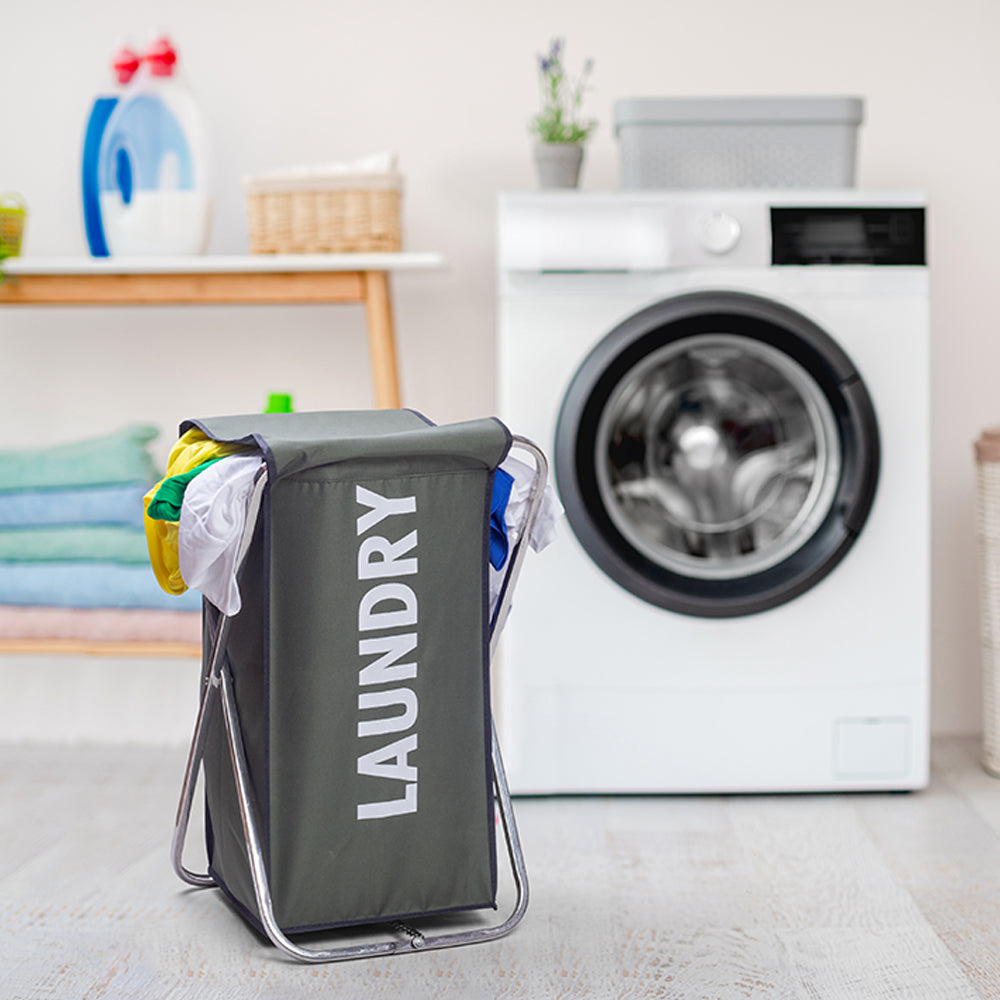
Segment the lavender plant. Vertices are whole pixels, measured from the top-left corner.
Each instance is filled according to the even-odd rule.
[[[593,68],[593,59],[587,59],[580,75],[574,83],[564,69],[562,58],[564,46],[563,39],[553,39],[547,56],[539,56],[539,79],[541,95],[541,110],[530,122],[529,129],[540,141],[548,143],[581,143],[586,141],[597,124],[595,119],[580,119],[580,110],[588,79]]]

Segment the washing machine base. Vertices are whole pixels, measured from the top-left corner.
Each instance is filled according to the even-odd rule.
[[[877,687],[859,696],[857,689],[803,692],[711,690],[678,692],[597,686],[535,687],[526,685],[504,721],[515,754],[510,763],[511,788],[515,794],[576,794],[814,792],[920,789],[928,781],[928,747],[924,690],[918,685]],[[573,722],[588,719],[586,729]]]

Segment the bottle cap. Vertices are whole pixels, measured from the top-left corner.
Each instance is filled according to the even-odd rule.
[[[138,70],[140,63],[138,55],[127,46],[123,46],[115,52],[112,62],[112,67],[120,84],[127,84]]]
[[[290,394],[276,393],[270,393],[264,413],[293,413],[292,398]]]
[[[177,53],[169,39],[165,36],[151,43],[146,50],[143,57],[149,67],[151,74],[155,76],[172,76],[177,60]]]

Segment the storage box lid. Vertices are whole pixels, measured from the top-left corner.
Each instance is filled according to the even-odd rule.
[[[615,132],[623,125],[652,124],[686,124],[817,123],[841,123],[859,125],[863,119],[863,99],[859,97],[647,97],[618,99],[615,104]]]

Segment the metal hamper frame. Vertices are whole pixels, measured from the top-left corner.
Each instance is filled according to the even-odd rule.
[[[496,939],[511,932],[526,913],[529,895],[527,874],[495,726],[491,719],[491,747],[495,790],[516,892],[515,906],[503,922],[471,930],[424,936],[418,930],[393,922],[407,932],[409,939],[351,945],[327,949],[308,949],[293,942],[276,923],[270,889],[231,677],[222,664],[231,618],[223,617],[212,649],[182,785],[171,848],[173,869],[186,884],[201,888],[217,886],[211,874],[198,874],[185,867],[182,857],[192,809],[199,768],[202,762],[208,713],[221,709],[236,787],[258,913],[268,938],[280,950],[302,963],[321,963],[464,945]],[[543,452],[529,440],[514,434],[511,445],[529,453],[535,464],[534,482],[517,541],[508,562],[498,605],[491,622],[489,652],[491,663],[541,505],[549,467]],[[242,567],[254,533],[267,480],[267,469],[262,467],[248,501],[246,525],[240,541],[237,565]]]

